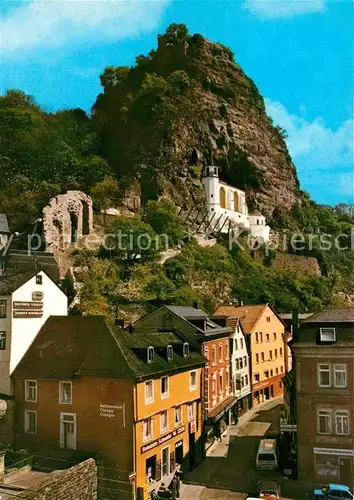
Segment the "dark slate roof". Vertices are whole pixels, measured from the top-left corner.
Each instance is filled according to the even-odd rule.
[[[123,378],[136,378],[186,369],[195,366],[203,366],[204,358],[199,354],[191,350],[190,355],[185,358],[175,348],[173,360],[169,361],[160,351],[169,344],[182,343],[173,333],[160,334],[128,333],[108,323],[103,316],[51,316],[42,327],[37,336],[15,370],[14,377],[28,377],[61,379],[65,378],[69,379],[78,376],[89,376]],[[154,363],[147,364],[147,346],[155,344],[155,350]]]
[[[30,270],[26,271],[8,274],[2,275],[0,277],[0,295],[10,295],[16,290],[24,284],[38,273],[38,271]]]
[[[315,313],[305,320],[304,323],[354,323],[354,306],[347,307],[332,309],[326,309]]]
[[[42,270],[57,284],[60,280],[60,276],[58,264],[53,254],[48,252],[38,252],[31,254],[26,251],[12,250],[11,247],[5,258],[5,268],[8,273],[14,273],[28,271]]]
[[[166,307],[172,312],[186,319],[205,319],[207,318],[207,314],[203,311],[199,309],[193,307],[187,306],[173,306],[167,305],[169,306],[164,306]]]
[[[0,233],[3,234],[10,234],[9,226],[8,223],[7,219],[6,214],[0,213]]]

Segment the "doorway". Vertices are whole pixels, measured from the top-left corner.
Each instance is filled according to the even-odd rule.
[[[76,414],[72,414],[60,413],[60,447],[65,449],[69,449],[76,450]]]
[[[149,482],[152,480],[156,480],[156,455],[152,455],[154,456],[148,458],[146,461],[146,473],[147,481]]]
[[[88,203],[84,201],[82,201],[82,231],[83,235],[88,235],[89,233],[89,210]]]
[[[196,449],[195,440],[195,434],[194,432],[189,434],[189,454],[190,468],[193,468],[195,464],[195,447]]]
[[[76,243],[78,239],[78,218],[76,214],[72,212],[70,213],[71,229],[71,243]]]
[[[350,485],[350,481],[352,477],[352,458],[346,457],[340,457],[339,461],[340,467],[340,480],[344,482],[345,483],[349,483]]]
[[[169,474],[170,472],[170,458],[169,447],[167,447],[162,449],[162,476],[165,476]]]
[[[183,460],[183,440],[179,440],[175,445],[175,460],[176,464],[181,465]]]

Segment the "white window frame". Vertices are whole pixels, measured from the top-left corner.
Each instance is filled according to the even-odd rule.
[[[213,400],[217,398],[217,384],[216,373],[213,373],[212,378],[212,398]]]
[[[37,429],[38,425],[37,420],[37,411],[31,410],[25,410],[24,415],[24,429],[25,433],[30,434],[37,434]],[[35,416],[35,429],[34,431],[30,431],[29,428],[29,414],[34,414]]]
[[[219,356],[219,362],[220,364],[223,360],[223,347],[222,343],[220,343],[218,344]]]
[[[144,443],[151,440],[153,437],[153,419],[154,418],[150,417],[143,420],[143,441]],[[145,424],[147,424],[147,422],[150,422],[150,431],[151,431],[149,435],[146,435],[145,430]]]
[[[350,433],[350,426],[349,411],[344,409],[337,409],[335,412],[335,426],[336,434],[339,435],[349,435]],[[338,420],[340,420],[340,425],[343,431],[344,429],[344,420],[347,419],[347,432],[339,432],[339,429]]]
[[[190,353],[189,343],[188,342],[184,342],[183,347],[183,357],[188,357]]]
[[[334,364],[333,367],[333,384],[335,388],[346,388],[347,386],[347,365],[345,364]],[[336,384],[336,374],[338,373],[344,373],[345,375],[345,383],[344,385],[340,385]]]
[[[191,403],[189,403],[187,407],[188,420],[189,422],[195,419],[195,403],[193,402]]]
[[[215,366],[216,364],[217,353],[216,352],[216,347],[214,344],[212,347],[212,365]]]
[[[161,377],[161,399],[165,399],[169,397],[169,377],[167,376],[163,376],[165,377]],[[167,390],[166,392],[162,392],[162,380],[167,380]]]
[[[37,380],[25,380],[25,401],[28,402],[32,402],[36,403],[37,402],[38,394],[38,385]],[[35,392],[35,396],[34,398],[30,398],[30,389],[29,385],[30,383],[35,384],[35,389],[34,387]]]
[[[168,410],[163,410],[160,414],[160,434],[163,434],[169,431],[169,419]],[[165,427],[163,426],[164,418],[166,415],[166,425]]]
[[[64,448],[64,423],[73,423],[74,427],[74,439],[75,443],[74,448],[69,448],[76,451],[77,445],[77,420],[76,413],[61,412],[60,415],[60,448],[63,449],[70,449],[68,448]],[[64,419],[67,416],[73,417],[73,419],[69,421]]]
[[[317,433],[321,435],[331,435],[332,433],[332,413],[330,409],[326,408],[318,408],[317,411]],[[321,432],[320,429],[320,417],[324,417],[329,419],[329,432]]]
[[[154,380],[149,380],[145,381],[144,389],[145,391],[145,405],[152,404],[154,401]],[[150,397],[148,397],[147,392],[147,387],[151,382],[152,390],[152,396]]]
[[[173,360],[173,349],[172,345],[168,345],[167,348],[167,360],[169,361]]]
[[[147,350],[147,363],[149,364],[153,363],[154,359],[154,348],[153,346],[149,346]]]
[[[72,382],[70,381],[60,381],[59,384],[59,404],[62,404],[71,405],[73,400],[72,389]],[[66,384],[70,385],[70,401],[66,401],[62,396],[64,395],[64,384]]]
[[[195,391],[197,389],[198,383],[197,371],[196,370],[192,370],[191,372],[190,370],[189,390],[191,391]],[[192,380],[194,374],[195,378],[195,384],[192,384]]]
[[[327,327],[325,328],[320,328],[320,341],[323,342],[336,342],[336,329],[333,327]],[[331,333],[333,335],[333,339],[324,339],[323,336],[328,335]]]
[[[229,358],[229,345],[227,341],[225,344],[225,359],[228,360]]]
[[[182,406],[180,405],[175,407],[174,416],[174,420],[175,426],[181,425],[183,420],[182,410]],[[179,415],[179,418],[177,418],[177,415]]]
[[[326,388],[331,387],[332,376],[331,369],[331,365],[327,363],[319,363],[317,366],[317,370],[318,386],[321,388]],[[329,383],[327,384],[322,384],[321,381],[321,373],[328,373],[329,375]],[[321,371],[321,366],[324,367],[328,367],[328,370],[322,369]]]
[[[171,461],[170,450],[170,446],[165,446],[167,447],[162,448],[161,453],[161,478],[162,478],[169,475],[171,471]],[[168,451],[168,455],[167,472],[165,476],[163,473],[163,465],[164,467],[163,458],[163,451],[167,449]]]

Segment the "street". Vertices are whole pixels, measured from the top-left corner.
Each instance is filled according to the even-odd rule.
[[[261,437],[276,437],[280,434],[279,423],[280,411],[282,406],[279,400],[265,404],[251,416],[251,420],[241,423],[236,427],[230,425],[227,436],[223,436],[223,443],[215,443],[204,461],[194,470],[186,474],[185,481],[185,492],[182,498],[191,498],[204,500],[217,498],[235,500],[247,498],[247,494],[256,494],[258,480],[263,479],[278,480],[281,485],[283,497],[298,500],[304,500],[308,491],[299,488],[300,484],[293,480],[282,479],[279,471],[273,472],[256,471],[255,467],[257,451]],[[188,490],[189,484],[204,486],[199,490],[195,490],[194,496],[189,497]]]

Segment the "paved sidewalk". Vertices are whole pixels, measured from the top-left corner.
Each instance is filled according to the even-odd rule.
[[[227,458],[230,442],[231,440],[239,435],[242,435],[242,430],[252,419],[258,415],[260,411],[267,411],[277,406],[283,402],[282,395],[269,401],[262,403],[255,408],[249,410],[239,418],[237,425],[230,425],[222,435],[222,442],[215,441],[207,451],[206,454],[207,457],[223,458]],[[251,434],[257,436],[263,436],[271,424],[260,422],[254,422]],[[250,435],[249,431],[247,435]]]

